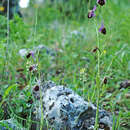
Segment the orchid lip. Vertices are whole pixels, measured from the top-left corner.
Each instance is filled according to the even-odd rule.
[[[103,23],[102,22],[100,29],[99,27],[99,32],[100,32],[105,35],[106,33],[106,29]]]

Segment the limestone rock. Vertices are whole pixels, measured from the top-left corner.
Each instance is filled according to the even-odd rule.
[[[66,87],[62,86],[58,86],[54,83],[50,81],[39,86],[39,89],[33,89],[33,94],[36,99],[40,102],[40,97],[42,100],[43,108],[41,109],[39,104],[37,108],[37,120],[39,120],[40,122],[41,116],[41,110],[43,110],[43,115],[45,120],[46,119],[47,120],[50,126],[56,130],[65,130],[63,129],[72,130],[93,130],[94,128],[96,112],[97,107],[92,104],[92,103],[85,101],[85,100],[70,89]],[[99,112],[99,130],[111,130],[112,128],[112,119],[111,115],[107,111],[100,109]],[[40,93],[41,90],[41,95]]]

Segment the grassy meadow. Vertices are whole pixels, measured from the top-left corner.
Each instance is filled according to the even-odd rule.
[[[74,0],[69,1],[71,2],[61,3],[56,3],[50,4],[49,2],[43,5],[39,5],[32,2],[29,8],[23,10],[22,8],[23,18],[20,18],[16,15],[13,20],[7,21],[6,16],[0,16],[0,121],[3,121],[7,119],[13,118],[18,126],[22,128],[30,129],[32,122],[32,111],[35,101],[31,93],[32,87],[36,85],[39,79],[45,80],[52,80],[57,84],[61,84],[72,89],[86,100],[95,104],[98,108],[102,108],[112,113],[113,117],[113,130],[130,130],[130,92],[129,87],[121,87],[120,85],[122,82],[130,80],[130,4],[129,0],[107,0],[106,4],[102,7],[98,5],[95,12],[96,16],[88,20],[88,11],[93,8],[96,2],[94,1],[87,3],[85,1],[80,4]],[[26,49],[28,53],[40,45],[43,45],[49,49],[50,53],[47,53],[45,49],[42,50],[34,54],[34,57],[27,58],[27,55],[22,57],[19,52],[22,49]],[[106,35],[103,34],[98,31],[103,21],[106,31]],[[36,71],[34,72],[30,70],[30,65],[36,65]],[[99,122],[97,118],[95,122]]]

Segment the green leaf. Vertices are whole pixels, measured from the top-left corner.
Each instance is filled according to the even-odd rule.
[[[3,96],[3,100],[1,101],[0,106],[0,108],[3,103],[5,99],[9,94],[11,90],[17,87],[17,84],[12,84],[14,85],[9,86],[6,90]]]

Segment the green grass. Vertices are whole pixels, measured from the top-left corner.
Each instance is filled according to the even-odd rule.
[[[0,109],[0,120],[11,118],[14,118],[18,124],[23,124],[28,130],[31,124],[32,108],[34,107],[27,102],[33,98],[29,89],[36,84],[37,75],[44,75],[45,80],[51,80],[59,84],[66,85],[82,96],[87,100],[97,105],[97,96],[99,96],[99,106],[112,113],[117,122],[112,126],[116,129],[123,130],[128,130],[130,127],[130,99],[125,95],[130,93],[129,88],[119,89],[121,81],[130,79],[130,29],[130,11],[128,1],[122,1],[118,2],[109,1],[103,8],[98,8],[96,11],[96,18],[88,20],[87,15],[87,6],[80,7],[75,10],[71,8],[74,3],[69,4],[70,16],[65,16],[68,5],[64,8],[62,14],[57,8],[62,5],[56,5],[52,6],[48,5],[43,7],[39,6],[38,9],[34,4],[30,9],[34,11],[34,15],[30,16],[29,9],[24,13],[30,17],[23,20],[16,16],[15,19],[10,21],[10,29],[9,42],[7,45],[6,25],[6,18],[0,15],[0,80],[0,94],[4,97],[1,103],[2,107]],[[35,46],[37,46],[41,44],[45,45],[49,48],[53,49],[56,53],[55,59],[53,61],[51,57],[44,52],[36,56],[36,61],[32,59],[21,58],[18,53],[20,49],[25,48],[31,49]],[[38,64],[38,72],[32,75],[26,70],[28,60],[32,63]],[[98,33],[99,36],[97,37],[96,31],[100,26],[103,19],[107,32],[106,36]],[[16,69],[22,68],[24,69],[23,74],[26,78],[26,82]],[[98,46],[98,39],[100,44],[99,48],[101,53],[93,53],[92,50]],[[105,85],[101,84],[105,76],[109,82]],[[18,81],[19,83],[18,87],[13,88]],[[100,88],[100,97],[98,94]],[[24,98],[19,95],[23,94]],[[100,74],[98,75],[99,70],[100,70]],[[78,31],[78,34],[74,33]]]

